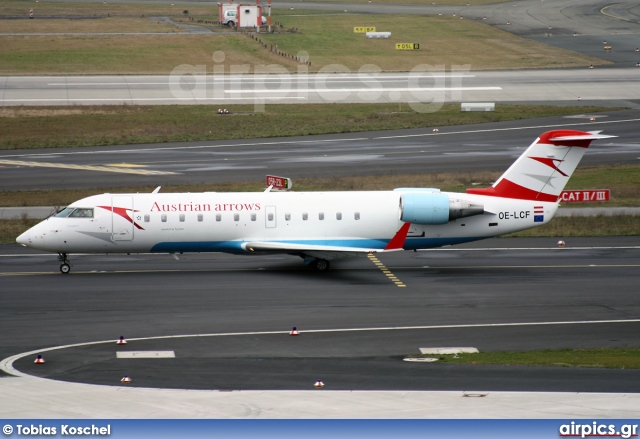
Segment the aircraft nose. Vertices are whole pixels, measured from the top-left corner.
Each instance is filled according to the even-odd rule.
[[[24,246],[28,246],[31,242],[31,229],[30,229],[20,235],[16,238],[16,242]]]

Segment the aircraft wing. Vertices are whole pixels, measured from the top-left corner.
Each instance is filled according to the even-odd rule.
[[[246,242],[242,244],[242,248],[249,252],[267,252],[290,253],[302,253],[310,255],[321,252],[324,253],[360,253],[364,254],[369,253],[395,251],[404,250],[401,248],[373,248],[346,246],[342,246],[315,244],[303,244],[283,242],[265,241],[258,241],[254,242]]]
[[[300,254],[327,259],[333,259],[350,255],[354,255],[381,252],[402,251],[411,223],[406,222],[402,226],[390,240],[379,240],[377,246],[366,247],[362,246],[345,246],[325,244],[320,244],[300,243],[281,241],[264,241],[246,242],[242,244],[242,248],[249,252],[272,252]]]

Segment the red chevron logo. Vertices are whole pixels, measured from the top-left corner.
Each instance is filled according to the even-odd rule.
[[[559,169],[555,162],[559,162],[560,163],[564,161],[562,160],[561,160],[550,158],[532,157],[528,157],[531,159],[535,160],[544,164],[550,167],[558,172],[562,175],[566,177],[568,177],[568,175]]]
[[[106,210],[111,211],[115,214],[120,216],[129,222],[130,222],[138,229],[143,230],[145,229],[135,222],[134,219],[129,216],[129,211],[134,212],[138,212],[138,210],[134,210],[130,209],[112,206],[96,206]]]

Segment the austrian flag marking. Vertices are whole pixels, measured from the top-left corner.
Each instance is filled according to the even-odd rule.
[[[544,222],[544,206],[535,206],[533,207],[534,211],[534,222]]]

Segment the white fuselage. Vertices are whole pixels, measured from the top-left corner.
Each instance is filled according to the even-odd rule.
[[[376,251],[384,249],[405,222],[401,220],[401,191],[377,191],[373,192],[318,192],[192,193],[108,194],[92,196],[73,203],[70,207],[93,209],[93,217],[50,217],[21,236],[18,241],[35,248],[63,253],[214,252],[246,253],[243,242],[271,242],[292,244],[332,246]],[[548,222],[557,211],[558,203],[512,199],[470,194],[442,193],[452,199],[459,198],[484,206],[484,213],[435,225],[412,223],[403,246],[405,250],[437,247],[481,239],[534,227]]]

